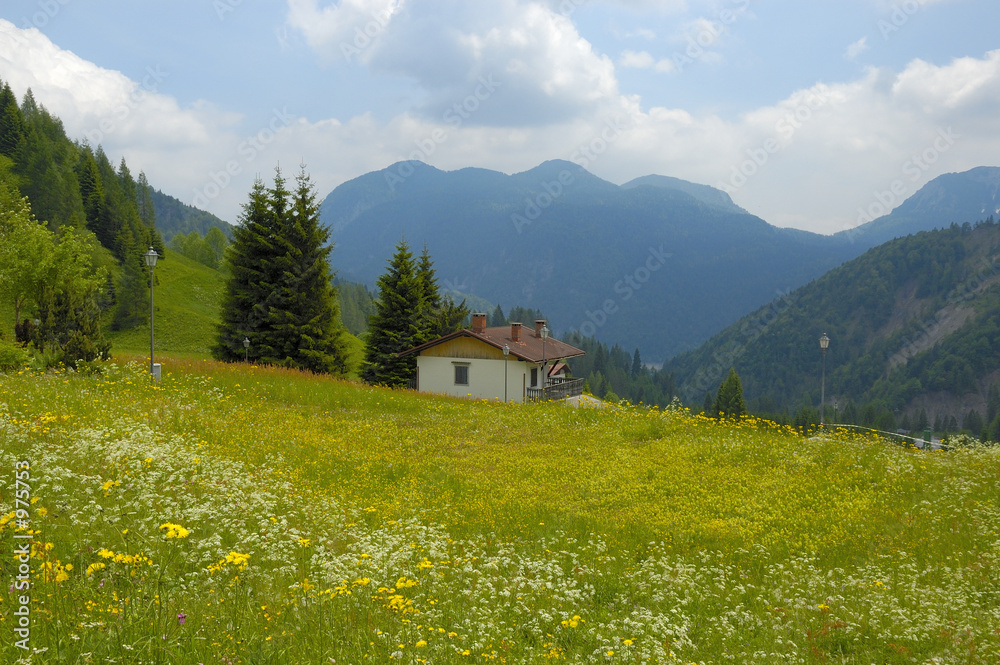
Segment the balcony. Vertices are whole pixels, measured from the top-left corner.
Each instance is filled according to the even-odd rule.
[[[549,380],[549,385],[543,388],[526,388],[528,401],[542,401],[563,400],[568,398],[582,395],[585,379],[572,379],[554,378]]]

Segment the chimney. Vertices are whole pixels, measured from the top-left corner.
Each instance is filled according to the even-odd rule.
[[[511,323],[511,338],[513,342],[519,343],[521,341],[521,337],[522,323]]]
[[[486,328],[487,315],[484,313],[472,313],[472,332],[477,333],[483,333]]]
[[[541,334],[542,328],[546,326],[546,320],[540,319],[535,321],[535,337],[541,338]]]

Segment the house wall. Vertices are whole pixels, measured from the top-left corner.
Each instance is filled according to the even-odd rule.
[[[502,353],[498,349],[496,354],[499,358],[478,358],[471,355],[443,357],[439,355],[430,355],[426,352],[440,347],[433,347],[420,355],[417,360],[418,374],[418,390],[422,392],[432,392],[461,397],[470,397],[479,399],[504,400],[504,361]],[[525,387],[530,387],[530,369],[537,365],[510,358],[507,362],[507,397],[509,402],[523,402],[525,397]],[[468,364],[469,385],[455,385],[455,374],[454,367],[456,363]],[[479,348],[483,355],[487,355],[491,348],[471,340]],[[469,354],[478,352],[474,348]]]

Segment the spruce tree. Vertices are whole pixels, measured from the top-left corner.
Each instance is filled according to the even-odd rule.
[[[328,232],[319,222],[319,213],[312,184],[304,169],[297,178],[297,191],[293,194],[287,190],[280,170],[276,170],[274,186],[267,190],[259,179],[255,183],[234,232],[234,241],[227,256],[230,276],[224,296],[218,338],[212,352],[216,358],[229,361],[242,360],[246,355],[257,361],[317,372],[342,374],[347,372],[347,351],[336,292],[332,284],[328,258],[331,251]],[[249,352],[243,346],[244,338],[250,339]]]
[[[504,314],[503,310],[499,304],[498,304],[493,312],[490,316],[489,325],[492,327],[498,327],[506,325],[508,322],[507,318]]]
[[[244,338],[250,339],[249,357],[256,360],[262,356],[261,338],[266,316],[262,305],[271,288],[269,271],[274,251],[272,239],[276,232],[273,226],[264,183],[258,178],[254,183],[247,203],[243,204],[241,214],[233,231],[234,240],[227,258],[230,276],[224,292],[217,338],[211,350],[214,358],[230,362],[245,359]]]
[[[23,116],[18,106],[16,98],[8,84],[4,83],[0,89],[0,155],[15,159],[25,138],[25,129]]]
[[[283,238],[284,254],[277,260],[282,269],[280,283],[287,303],[285,310],[271,310],[271,327],[285,339],[285,364],[310,371],[342,374],[347,372],[347,353],[337,294],[332,282],[328,258],[332,248],[329,244],[329,231],[320,224],[314,188],[309,177],[303,169],[296,178],[297,188],[291,199],[291,207],[284,211]]]
[[[746,404],[744,400],[741,382],[734,368],[731,368],[727,377],[721,384],[714,403],[713,408],[718,417],[737,418],[747,414]]]
[[[424,297],[421,280],[408,245],[404,239],[397,244],[394,256],[390,259],[387,271],[377,281],[378,292],[375,305],[376,312],[370,317],[362,379],[373,384],[392,386],[403,386],[416,375],[416,357],[399,358],[398,354],[419,344],[424,334],[422,315],[424,307]]]

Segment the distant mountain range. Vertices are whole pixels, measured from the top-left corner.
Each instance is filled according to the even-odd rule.
[[[398,242],[404,237],[416,251],[427,245],[444,289],[476,295],[503,307],[522,306],[543,310],[558,333],[577,331],[629,349],[639,347],[646,362],[660,362],[696,347],[742,316],[855,257],[888,236],[918,230],[935,218],[942,224],[979,220],[994,208],[1000,169],[981,169],[936,179],[912,198],[924,203],[899,206],[893,213],[849,232],[830,236],[774,227],[736,205],[724,191],[664,176],[644,176],[618,187],[567,161],[548,161],[529,171],[511,175],[473,167],[448,173],[412,160],[358,177],[337,187],[322,203],[321,216],[337,245],[331,260],[342,278],[372,284],[383,271]]]

